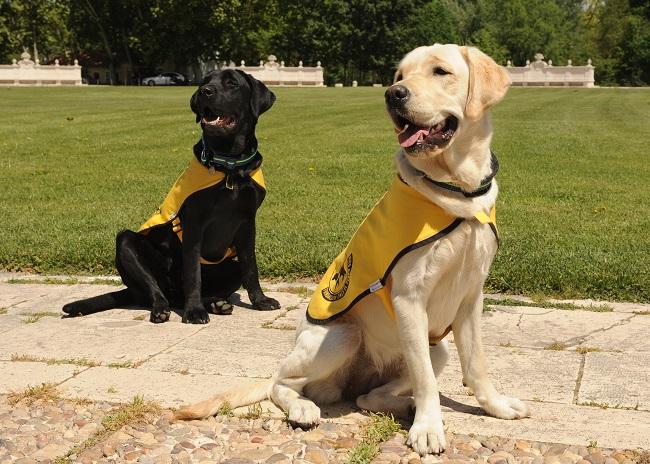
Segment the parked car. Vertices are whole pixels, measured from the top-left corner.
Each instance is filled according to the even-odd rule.
[[[187,85],[188,83],[187,79],[182,74],[174,72],[165,72],[151,77],[146,77],[141,80],[142,85],[153,86],[161,85],[162,86],[183,85]]]

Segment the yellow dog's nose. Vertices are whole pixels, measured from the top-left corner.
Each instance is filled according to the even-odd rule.
[[[386,104],[392,107],[400,107],[404,105],[408,100],[410,96],[410,92],[408,88],[402,85],[396,84],[388,88],[385,94]]]

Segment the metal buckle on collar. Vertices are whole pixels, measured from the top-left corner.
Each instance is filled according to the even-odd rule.
[[[225,185],[229,190],[233,190],[234,189],[234,185],[232,180],[232,176],[230,173],[226,175],[226,180]]]

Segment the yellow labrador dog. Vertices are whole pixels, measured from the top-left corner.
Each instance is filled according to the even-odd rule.
[[[225,400],[235,407],[269,398],[288,413],[289,421],[301,427],[315,426],[321,418],[318,404],[330,403],[352,395],[360,408],[408,417],[415,408],[414,422],[408,434],[408,442],[420,456],[445,450],[445,438],[436,378],[447,361],[447,342],[441,339],[452,329],[462,366],[463,379],[487,414],[504,419],[525,418],[530,412],[521,400],[499,394],[488,377],[481,338],[482,288],[498,246],[493,214],[498,188],[493,178],[499,165],[490,150],[492,131],[488,109],[503,98],[511,82],[505,70],[477,48],[438,44],[414,49],[401,61],[392,86],[386,91],[386,102],[401,148],[395,157],[399,177],[394,185],[424,213],[430,205],[446,218],[439,232],[398,254],[384,275],[342,311],[330,317],[311,312],[322,295],[329,303],[354,290],[350,275],[355,275],[351,251],[333,263],[331,280],[326,275],[310,304],[310,310],[297,329],[295,348],[282,363],[275,378],[250,389],[231,391],[176,412],[177,419],[200,418],[215,414]],[[411,202],[385,206],[399,215]],[[372,220],[367,236],[385,235],[386,230],[372,230]],[[354,266],[365,259],[355,247]],[[376,246],[366,256],[385,253]],[[396,218],[397,223],[412,219]]]

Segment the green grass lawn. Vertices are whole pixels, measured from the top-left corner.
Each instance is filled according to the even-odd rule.
[[[650,90],[600,89],[513,89],[494,112],[495,135],[493,147],[500,159],[498,218],[503,243],[488,282],[489,290],[540,295],[650,301]],[[28,89],[0,88],[0,211],[2,219],[0,268],[48,273],[113,273],[114,235],[122,228],[136,228],[152,213],[187,162],[200,131],[188,106],[192,88],[90,88],[74,89]],[[374,88],[274,89],[278,97],[275,107],[261,119],[258,131],[269,195],[258,216],[258,257],[264,277],[317,277],[345,244],[361,220],[391,182],[396,141],[383,108],[383,90]]]

